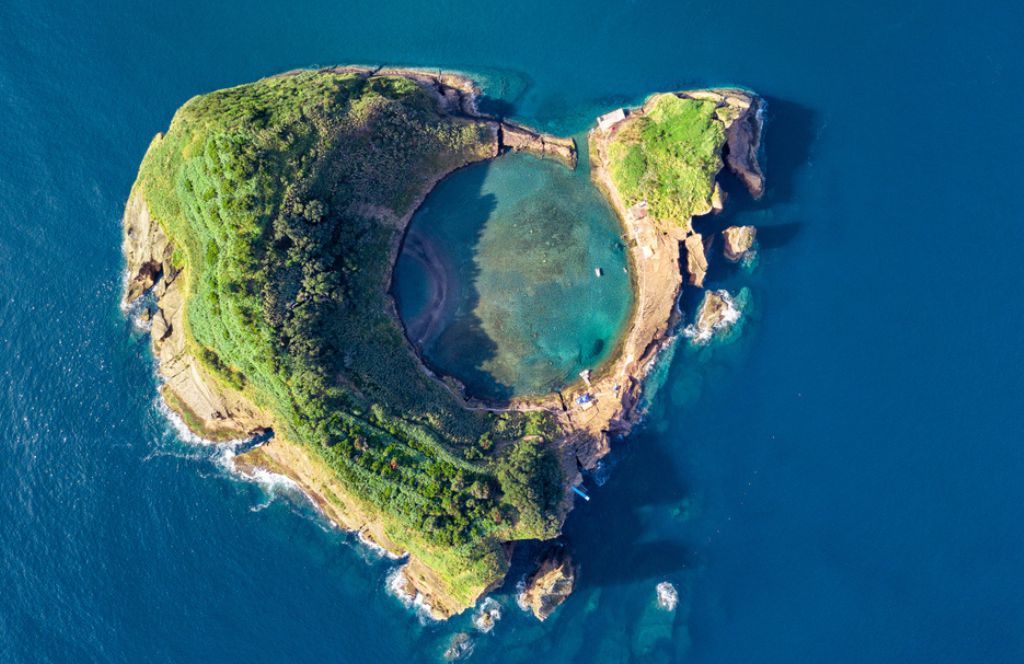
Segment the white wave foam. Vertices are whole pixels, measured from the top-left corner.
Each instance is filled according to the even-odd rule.
[[[474,643],[468,634],[464,632],[459,632],[452,637],[448,647],[443,654],[446,661],[455,661],[469,658],[473,653],[475,647]]]
[[[481,604],[472,621],[476,629],[483,633],[489,633],[494,627],[497,622],[501,619],[502,615],[501,605],[493,598],[487,597]]]
[[[129,314],[133,327],[140,332],[147,333],[151,331],[152,327],[152,319],[147,320],[143,320],[141,313],[136,314]]]
[[[669,612],[674,611],[678,603],[678,592],[672,583],[665,581],[657,584],[656,589],[657,599],[659,607]]]
[[[401,560],[404,556],[388,550],[381,546],[365,535],[361,529],[355,532],[356,537],[360,543],[374,553],[380,558],[386,558],[392,560]]]
[[[725,334],[734,324],[740,320],[742,312],[728,291],[724,290],[710,291],[721,298],[725,306],[722,317],[709,326],[700,325],[699,321],[685,327],[683,333],[686,337],[690,338],[695,345],[704,345],[710,342],[714,336]]]
[[[299,484],[287,476],[259,467],[255,467],[248,471],[241,471],[235,460],[240,448],[248,446],[252,443],[252,438],[235,439],[226,441],[213,441],[198,435],[189,428],[180,415],[168,406],[162,397],[158,395],[155,400],[156,408],[170,425],[176,437],[200,452],[191,454],[162,449],[154,450],[146,458],[167,456],[196,461],[209,461],[233,478],[259,485],[267,499],[249,509],[255,513],[267,508],[277,498],[282,496],[296,498],[300,496],[322,514],[319,507],[313,499],[304,492]]]
[[[530,612],[531,609],[525,600],[526,581],[525,577],[517,582],[515,589],[515,596],[517,605],[523,612]]]
[[[741,266],[749,273],[756,269],[759,262],[759,255],[756,248],[751,248],[746,252],[741,260]]]
[[[393,569],[386,577],[385,584],[387,592],[399,600],[405,607],[414,611],[423,624],[436,621],[431,614],[432,607],[426,602],[426,598],[417,591],[410,593],[408,589],[409,585],[404,574],[405,565]]]

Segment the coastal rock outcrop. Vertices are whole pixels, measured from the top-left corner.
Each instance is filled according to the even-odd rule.
[[[459,632],[453,636],[443,654],[444,660],[451,662],[465,659],[471,656],[473,652],[473,645],[472,640],[469,634],[465,632]]]
[[[126,261],[127,278],[123,300],[123,306],[127,306],[152,287],[162,275],[164,262],[169,262],[171,249],[168,241],[157,222],[152,218],[141,194],[138,190],[133,190],[126,205],[122,248]],[[154,139],[154,143],[162,139],[159,133]]]
[[[726,332],[740,317],[740,313],[729,293],[724,290],[709,291],[705,294],[697,315],[696,321],[686,329],[686,333],[698,343],[705,343],[711,339],[714,334]]]
[[[756,228],[752,226],[732,226],[723,230],[722,233],[725,243],[725,248],[724,252],[727,259],[733,262],[741,260],[752,248],[756,237]]]
[[[760,198],[764,191],[764,176],[760,166],[758,157],[761,141],[763,102],[760,98],[734,92],[725,98],[733,108],[741,109],[741,114],[726,128],[726,162],[731,171],[741,179],[750,193],[755,198]]]
[[[571,168],[575,168],[577,161],[577,156],[575,142],[570,138],[561,138],[536,132],[516,124],[507,122],[498,123],[500,145],[504,149],[527,152],[540,156],[560,160]]]
[[[543,558],[539,567],[526,581],[523,591],[518,595],[517,600],[520,606],[530,610],[537,619],[544,622],[553,612],[571,593],[575,583],[576,569],[565,545],[560,545],[550,550]]]
[[[687,269],[689,276],[689,282],[693,285],[699,287],[703,287],[704,279],[708,268],[708,264],[702,236],[695,232],[691,232],[686,238],[684,242],[687,256]]]
[[[674,611],[678,603],[678,591],[672,583],[665,581],[657,584],[656,589],[656,596],[659,607],[667,611]]]

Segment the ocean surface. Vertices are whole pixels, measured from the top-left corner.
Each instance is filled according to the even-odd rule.
[[[437,662],[454,634],[469,631],[480,662],[1024,662],[1024,387],[1021,199],[1017,159],[1023,150],[1024,72],[1020,48],[1024,11],[1019,3],[665,1],[459,2],[160,3],[2,0],[0,18],[0,662]],[[715,268],[708,285],[747,294],[742,326],[728,340],[697,348],[682,339],[660,369],[646,424],[622,442],[587,486],[593,500],[576,508],[565,529],[581,569],[576,593],[543,625],[522,613],[511,600],[520,565],[496,596],[503,617],[488,635],[474,631],[468,614],[444,624],[425,622],[384,590],[395,564],[327,525],[283,483],[243,483],[229,474],[230,452],[181,437],[158,409],[149,344],[117,308],[122,276],[120,216],[147,143],[189,96],[297,67],[375,62],[455,68],[479,74],[496,109],[559,134],[583,131],[595,115],[661,90],[725,84],[746,85],[767,97],[767,193],[756,203],[736,192],[721,223],[755,223],[762,231],[755,269]],[[674,613],[656,608],[654,586],[667,580],[679,590]]]
[[[511,154],[462,169],[440,183],[414,215],[395,269],[392,290],[408,335],[435,369],[460,379],[472,396],[503,399],[515,394],[546,394],[577,380],[580,371],[597,369],[611,354],[626,325],[633,299],[621,227],[611,207],[590,181],[585,137],[580,135],[581,161],[574,171],[559,163],[525,154]]]

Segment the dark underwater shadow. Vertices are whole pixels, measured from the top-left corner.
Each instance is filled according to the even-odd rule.
[[[594,491],[591,502],[577,504],[567,521],[564,531],[568,540],[577,544],[573,548],[574,559],[580,564],[579,588],[585,589],[589,586],[610,586],[645,581],[661,580],[683,569],[694,567],[698,562],[695,552],[680,541],[651,535],[650,526],[644,521],[643,512],[652,508],[683,504],[690,493],[663,443],[653,440],[657,434],[641,432],[629,441],[616,441],[609,463],[621,465],[619,471],[599,490]]]
[[[752,199],[741,180],[725,168],[717,178],[727,198],[723,213],[693,218],[693,227],[709,241],[707,252],[709,259],[707,282],[714,283],[724,281],[734,276],[741,268],[739,264],[720,259],[723,245],[721,231],[730,226],[750,224],[756,225],[759,250],[770,252],[784,247],[799,235],[804,222],[793,221],[777,224],[763,223],[763,215],[773,208],[791,202],[799,173],[809,162],[817,130],[816,113],[811,109],[794,102],[766,96],[767,107],[761,157],[766,183],[764,195],[759,199]],[[684,290],[684,302],[692,301],[694,292],[700,291],[687,286]]]
[[[475,68],[472,72],[484,76],[486,88],[477,100],[477,108],[481,113],[502,119],[506,119],[515,116],[520,102],[534,86],[533,78],[527,73],[519,70],[502,68],[484,69]]]
[[[504,403],[513,395],[512,387],[498,382],[492,375],[482,369],[485,363],[497,355],[497,346],[484,330],[480,319],[473,313],[480,302],[480,295],[476,288],[480,270],[472,260],[467,258],[475,252],[485,224],[498,206],[494,194],[483,194],[483,185],[490,167],[490,161],[473,164],[449,176],[424,200],[424,205],[450,205],[452,201],[437,201],[447,186],[457,185],[461,195],[457,203],[461,214],[471,216],[472,236],[458,238],[458,242],[443,248],[445,252],[455,256],[454,264],[463,266],[473,265],[468,271],[454,266],[449,268],[446,278],[459,281],[458,288],[464,295],[457,304],[462,311],[471,312],[442,323],[442,332],[421,346],[413,343],[423,362],[436,374],[453,376],[465,385],[468,396]],[[441,239],[424,228],[418,238],[425,242],[440,242]],[[410,222],[410,234],[413,225],[424,222],[418,212]],[[448,178],[458,178],[455,183]],[[402,251],[406,249],[404,239]]]
[[[777,205],[791,202],[794,192],[794,183],[799,173],[810,161],[812,147],[816,138],[818,127],[817,113],[812,109],[795,102],[768,96],[763,141],[763,159],[767,181],[766,193],[762,200],[768,205]]]
[[[617,442],[607,462],[620,466],[608,484],[593,493],[590,503],[577,503],[564,528],[565,539],[573,544],[573,556],[580,565],[579,588],[609,586],[662,579],[701,563],[695,550],[670,533],[668,538],[652,530],[644,511],[654,508],[686,504],[689,491],[669,455],[669,445],[657,440],[658,434],[640,430],[626,442]],[[760,199],[752,199],[744,184],[732,173],[724,170],[719,180],[728,198],[723,214],[695,218],[694,229],[710,238],[708,286],[725,280],[741,267],[722,258],[721,230],[732,225],[750,223],[757,225],[760,250],[769,252],[789,244],[799,233],[802,225],[798,220],[779,224],[764,223],[767,210],[791,200],[799,173],[808,164],[816,132],[816,114],[805,106],[769,97],[762,155],[766,178],[766,191]],[[704,290],[684,283],[680,302],[687,320],[693,320]]]

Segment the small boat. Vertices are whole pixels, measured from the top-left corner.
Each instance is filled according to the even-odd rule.
[[[597,277],[602,277],[603,275],[603,269],[599,267],[598,267],[594,270]]]
[[[589,502],[590,501],[590,497],[584,492],[577,487],[573,485],[572,489],[577,495],[581,496],[584,500]]]

